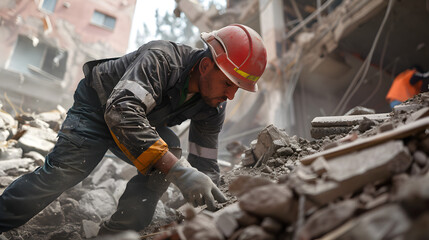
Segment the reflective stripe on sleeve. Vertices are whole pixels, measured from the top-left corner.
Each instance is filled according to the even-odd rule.
[[[119,82],[117,86],[114,88],[119,89],[125,89],[131,92],[142,101],[143,105],[144,103],[146,107],[146,113],[149,113],[156,105],[156,103],[152,95],[147,90],[137,83],[133,81],[128,80],[124,80],[120,82]]]
[[[193,154],[200,157],[212,159],[217,159],[217,149],[203,147],[193,142],[189,142],[189,153]]]
[[[128,149],[122,144],[119,141],[112,131],[110,131],[113,138],[116,143],[121,150],[132,162],[141,173],[144,174],[168,151],[168,145],[161,139],[158,140],[153,144],[145,151],[136,158],[132,155]]]

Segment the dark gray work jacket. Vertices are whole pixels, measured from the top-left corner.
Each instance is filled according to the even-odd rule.
[[[166,41],[152,41],[142,46],[137,50],[119,58],[98,60],[89,62],[84,65],[84,73],[90,84],[95,90],[105,110],[104,117],[113,137],[119,147],[142,173],[146,173],[168,150],[167,144],[161,139],[156,131],[157,126],[172,126],[177,125],[188,119],[191,119],[189,134],[189,154],[188,158],[216,162],[217,152],[218,135],[222,127],[225,116],[226,102],[214,108],[206,104],[198,94],[183,104],[179,104],[190,71],[206,53],[206,50],[192,48],[188,46]]]

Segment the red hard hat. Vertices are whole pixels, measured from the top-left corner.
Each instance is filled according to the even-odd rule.
[[[258,90],[257,81],[264,72],[267,62],[267,53],[261,37],[256,31],[246,26],[239,24],[233,24],[212,32],[208,33],[203,32],[201,35],[202,40],[207,44],[217,65],[226,76],[239,87],[245,89],[245,90],[254,92]]]

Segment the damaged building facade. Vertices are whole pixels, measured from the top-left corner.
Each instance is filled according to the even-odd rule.
[[[73,101],[73,92],[83,75],[81,66],[87,61],[100,58],[113,57],[123,55],[127,49],[132,19],[137,0],[125,0],[91,1],[79,0],[70,1],[62,0],[37,0],[33,1],[5,0],[0,3],[0,38],[2,43],[0,47],[0,99],[3,103],[3,109],[16,113],[45,111],[55,109],[58,104],[66,108],[70,107]]]
[[[373,109],[379,114],[391,111],[385,97],[396,75],[415,64],[422,66],[425,71],[429,71],[429,52],[427,32],[418,27],[429,20],[429,6],[426,0],[411,0],[405,1],[387,0],[281,0],[227,1],[227,9],[218,12],[214,7],[204,11],[196,2],[188,0],[179,0],[177,6],[202,32],[237,22],[251,26],[263,36],[268,52],[268,65],[260,84],[260,94],[254,94],[243,91],[237,92],[235,102],[229,105],[227,120],[224,129],[223,138],[229,140],[241,139],[245,143],[255,138],[256,134],[267,124],[274,124],[291,134],[309,138],[311,127],[310,123],[313,118],[319,116],[342,115],[355,106],[361,105]]]

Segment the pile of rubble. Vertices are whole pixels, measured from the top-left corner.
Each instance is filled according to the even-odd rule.
[[[314,141],[292,136],[272,125],[266,127],[244,152],[242,160],[234,169],[223,172],[220,188],[230,200],[220,205],[220,210],[213,213],[202,209],[182,208],[178,211],[172,210],[180,205],[182,199],[174,188],[170,188],[158,204],[152,225],[139,234],[146,234],[144,239],[202,239],[229,239],[233,240],[260,239],[416,239],[428,237],[429,233],[426,227],[429,222],[429,107],[429,94],[421,94],[397,107],[390,113],[378,114],[357,108],[346,116],[315,118],[312,123]],[[99,224],[113,213],[128,180],[137,173],[134,167],[112,158],[109,153],[88,178],[63,194],[45,209],[23,226],[0,235],[0,239],[81,239],[94,237],[99,229]],[[56,140],[56,134],[65,116],[65,112],[60,109],[51,112],[38,114],[23,114],[13,117],[0,110],[0,193],[18,176],[32,171],[43,164],[45,154],[51,150]],[[127,232],[120,236],[108,236],[101,239],[141,239],[140,235],[134,232]],[[185,212],[186,220],[175,226],[169,223],[181,219],[180,212]],[[161,232],[162,226],[167,226],[170,230]]]
[[[119,198],[122,194],[129,179],[137,173],[135,167],[115,158],[112,154],[108,154],[105,158],[85,180],[64,193],[41,212],[24,225],[0,235],[0,239],[21,239],[44,240],[71,239],[76,240],[96,237],[101,222],[109,218],[115,211]],[[4,111],[0,110],[0,195],[13,180],[20,176],[30,172],[43,165],[45,155],[53,148],[57,138],[57,133],[66,115],[63,108],[59,106],[57,110],[36,114],[21,114],[14,117]],[[160,201],[157,206],[154,223],[149,229],[155,229],[176,220],[180,217],[177,212]],[[138,239],[141,237],[135,232],[128,232],[128,239]]]
[[[232,200],[228,205],[214,214],[204,210],[198,213],[188,210],[187,219],[173,231],[166,235],[178,237],[182,239],[229,239],[233,240],[262,239],[387,239],[427,239],[429,235],[429,159],[429,94],[424,93],[398,106],[389,114],[371,114],[348,117],[339,117],[330,125],[325,121],[324,130],[317,129],[318,139],[310,142],[295,136],[290,137],[283,131],[273,126],[269,126],[261,132],[245,155],[242,161],[243,167],[225,174],[223,179]],[[337,134],[339,122],[343,122],[349,130]],[[157,239],[167,239],[165,235]]]

